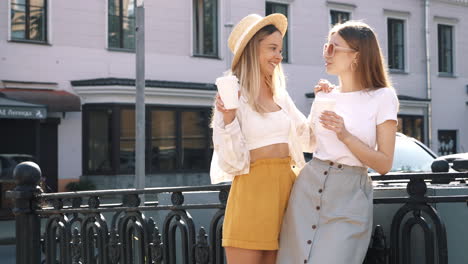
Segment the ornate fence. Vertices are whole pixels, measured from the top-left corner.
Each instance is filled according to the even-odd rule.
[[[71,193],[43,193],[38,185],[40,177],[40,168],[33,163],[22,163],[14,170],[18,186],[7,195],[15,201],[16,235],[16,256],[18,264],[49,263],[175,263],[224,263],[224,254],[221,245],[223,216],[230,185],[219,185],[188,187],[132,189],[75,192]],[[438,263],[443,264],[448,262],[447,236],[444,224],[437,211],[431,204],[438,203],[467,203],[468,195],[427,197],[427,180],[440,179],[468,178],[468,173],[431,173],[429,174],[407,174],[380,176],[373,176],[373,181],[394,180],[409,181],[407,185],[408,197],[374,198],[374,204],[404,204],[395,214],[391,225],[390,240],[387,241],[382,227],[377,224],[365,263],[410,263],[411,254],[410,250],[411,230],[418,225],[422,228],[424,235],[425,251],[427,263]],[[197,229],[189,212],[197,209],[212,209],[216,211],[207,230],[202,227]],[[219,198],[217,203],[185,203],[185,195],[207,191],[217,192]],[[167,211],[167,215],[161,223],[155,223],[152,218],[147,219],[144,214],[149,211]],[[171,194],[171,205],[161,205],[157,198],[142,202],[141,197],[155,197],[164,193]],[[101,202],[108,197],[117,198],[119,202],[106,204]],[[112,214],[109,219],[104,218],[104,214]],[[45,221],[45,226],[41,229],[41,221]]]

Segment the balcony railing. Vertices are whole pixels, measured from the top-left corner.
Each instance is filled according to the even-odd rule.
[[[43,193],[39,187],[40,171],[39,167],[33,163],[22,163],[15,169],[16,188],[7,195],[15,200],[16,236],[16,258],[18,264],[51,263],[163,263],[167,264],[178,263],[225,263],[224,253],[221,245],[224,210],[229,193],[230,185],[218,185],[187,187],[106,190],[98,191],[85,191],[69,193]],[[407,182],[407,197],[396,197],[374,198],[374,204],[403,204],[393,217],[390,229],[390,238],[387,242],[383,227],[377,225],[367,254],[365,263],[385,264],[410,263],[412,231],[415,227],[422,227],[427,263],[448,263],[447,235],[443,221],[433,204],[442,203],[467,203],[468,195],[448,196],[427,196],[427,182],[433,179],[460,179],[468,178],[468,173],[413,173],[381,176],[373,176],[373,181],[400,181]],[[213,215],[207,229],[196,226],[190,212],[207,209],[214,210]],[[196,196],[206,192],[215,192],[218,196],[218,201],[211,203],[184,202],[187,196]],[[160,223],[146,216],[152,211],[159,211],[168,213]],[[163,205],[158,197],[170,194],[170,203]],[[144,195],[146,202],[140,201]],[[105,203],[104,200],[115,201]]]

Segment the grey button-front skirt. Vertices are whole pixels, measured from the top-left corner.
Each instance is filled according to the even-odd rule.
[[[283,221],[280,237],[280,246],[277,259],[277,264],[297,264],[302,263],[325,264],[362,264],[368,248],[372,230],[373,196],[372,184],[365,168],[348,166],[328,161],[324,161],[314,158],[303,169],[296,180],[292,190],[287,209]]]

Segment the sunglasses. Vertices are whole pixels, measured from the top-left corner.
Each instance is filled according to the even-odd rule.
[[[340,47],[332,43],[325,43],[324,45],[323,52],[323,56],[326,57],[332,57],[336,54],[335,53],[336,50],[346,52],[356,52],[356,50],[350,48]]]

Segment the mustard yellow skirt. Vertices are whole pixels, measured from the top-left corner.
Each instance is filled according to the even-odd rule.
[[[232,184],[226,208],[223,226],[223,238],[222,243],[223,247],[232,247],[256,250],[278,250],[279,233],[281,228],[283,218],[290,194],[291,189],[296,178],[296,174],[291,170],[291,158],[287,158],[260,159],[251,164],[249,174],[241,175],[235,177]]]

